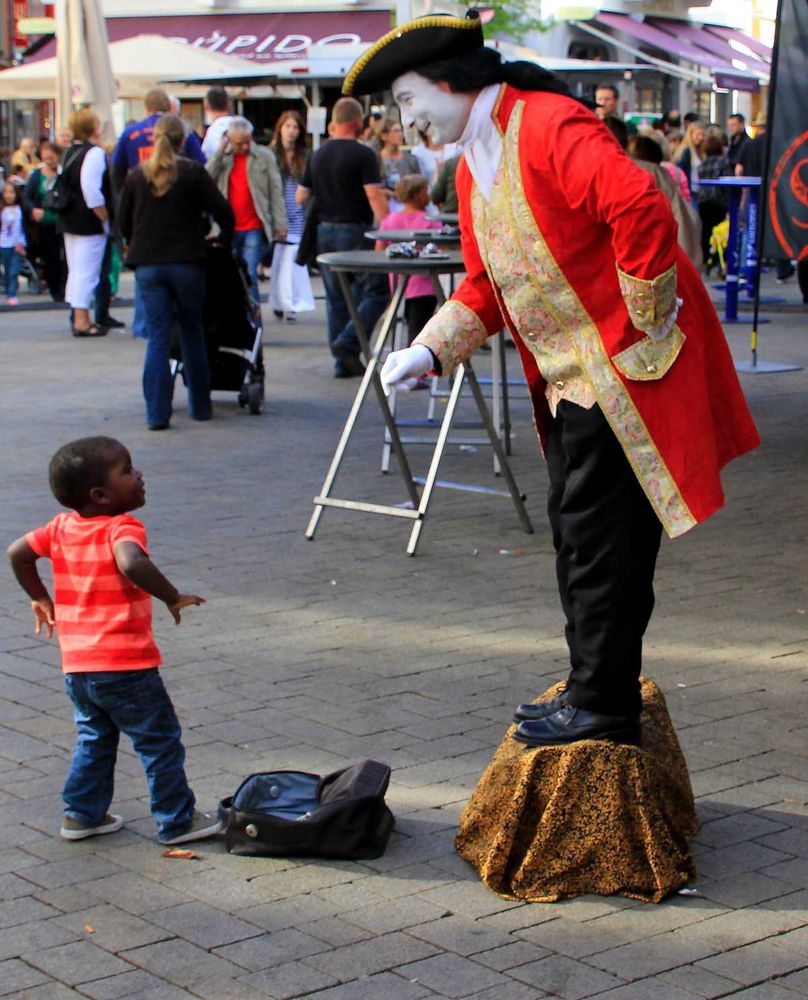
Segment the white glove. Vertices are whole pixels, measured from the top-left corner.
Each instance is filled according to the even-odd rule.
[[[410,391],[415,385],[419,377],[432,370],[435,364],[432,352],[426,347],[422,345],[413,345],[407,348],[390,353],[381,369],[380,377],[385,394],[389,396],[391,389]]]
[[[661,340],[669,334],[672,329],[677,317],[680,308],[683,304],[683,300],[676,297],[674,310],[668,316],[660,325],[649,329],[644,332],[655,341]]]

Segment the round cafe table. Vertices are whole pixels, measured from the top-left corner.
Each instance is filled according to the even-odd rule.
[[[458,366],[435,443],[427,475],[422,481],[413,477],[395,417],[394,408],[384,391],[379,374],[379,360],[394,335],[397,318],[410,277],[417,274],[431,278],[439,304],[446,300],[439,280],[441,275],[462,273],[465,269],[462,256],[458,251],[450,251],[434,257],[388,258],[383,251],[354,250],[319,254],[317,260],[318,265],[330,268],[337,276],[366,361],[366,369],[319,494],[314,499],[314,510],[306,530],[306,538],[313,539],[323,508],[332,507],[408,519],[413,522],[406,551],[410,556],[415,553],[434,487],[440,485],[477,492],[503,494],[500,490],[481,486],[452,483],[437,483],[437,474],[464,382],[468,381],[478,411],[501,470],[524,530],[531,534],[533,529],[520,492],[511,471],[506,452],[497,432],[470,361]],[[332,496],[332,489],[360,411],[372,384],[409,498],[408,505],[388,505]],[[358,272],[380,272],[400,276],[372,347],[357,309],[348,275]],[[417,485],[423,485],[419,496]]]

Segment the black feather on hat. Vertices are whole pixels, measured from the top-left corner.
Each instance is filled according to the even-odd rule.
[[[464,18],[438,14],[418,18],[392,30],[374,43],[352,66],[345,78],[342,89],[342,94],[354,96],[380,92],[387,89],[397,77],[434,62],[463,56],[484,46],[482,23],[476,10],[470,10]]]

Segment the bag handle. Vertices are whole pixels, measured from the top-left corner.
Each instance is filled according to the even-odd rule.
[[[74,152],[72,156],[66,158],[64,163],[60,164],[59,173],[62,174],[77,157],[81,152],[81,148],[77,148]]]

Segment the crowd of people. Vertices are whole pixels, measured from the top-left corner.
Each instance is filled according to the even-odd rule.
[[[310,156],[304,119],[298,111],[284,111],[277,120],[269,146],[257,144],[252,123],[234,112],[224,88],[212,87],[204,99],[209,128],[200,136],[176,114],[178,103],[160,88],[146,94],[143,119],[130,123],[110,150],[101,144],[99,119],[90,108],[78,109],[54,142],[23,138],[10,159],[0,215],[0,251],[6,304],[16,306],[21,275],[46,286],[52,300],[70,305],[70,330],[75,337],[98,337],[123,324],[109,313],[123,263],[136,270],[133,335],[149,339],[143,377],[148,426],[158,430],[169,426],[171,413],[169,362],[170,328],[178,318],[193,418],[208,419],[211,409],[202,348],[205,241],[212,236],[228,245],[247,267],[251,305],[260,317],[260,283],[271,269],[270,308],[276,319],[291,323],[314,306],[309,266],[318,253],[373,247],[365,233],[372,228],[428,228],[440,214],[457,213],[456,174],[462,151],[456,142],[439,143],[425,131],[406,134],[399,116],[366,109],[352,97],[341,98],[332,110],[328,141]],[[707,271],[723,263],[728,198],[725,190],[703,182],[726,176],[761,173],[765,147],[765,116],[754,119],[755,138],[750,137],[743,114],[732,114],[723,127],[674,110],[640,127],[621,119],[620,93],[611,83],[594,87],[595,111],[635,162],[649,173],[670,202],[682,246],[695,265]],[[358,339],[337,276],[322,267],[328,338],[336,378],[360,377],[365,370]],[[389,301],[391,286],[382,274],[354,275],[351,284],[360,317],[370,331]],[[410,342],[434,312],[436,299],[413,283],[405,302]],[[779,260],[778,277],[784,281],[795,271],[791,261]],[[804,295],[808,301],[808,275],[800,275]]]

